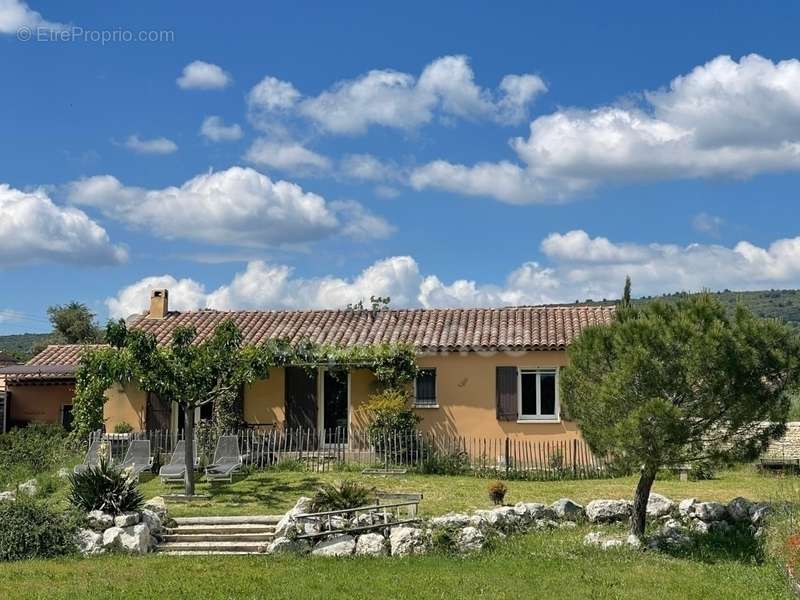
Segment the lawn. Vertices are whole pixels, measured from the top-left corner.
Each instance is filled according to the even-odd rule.
[[[320,483],[349,478],[383,491],[421,492],[425,496],[419,508],[426,515],[437,515],[452,511],[460,511],[489,506],[486,490],[489,480],[466,476],[445,476],[409,474],[400,476],[369,476],[358,473],[323,473],[280,471],[262,471],[235,480],[233,484],[216,484],[212,487],[202,481],[197,487],[198,494],[209,494],[212,498],[188,503],[169,503],[172,516],[205,515],[273,514],[284,513],[300,495],[311,495]],[[798,497],[791,489],[800,485],[800,479],[759,473],[751,466],[721,473],[712,481],[682,482],[675,478],[657,481],[653,490],[677,500],[688,497],[725,502],[737,496],[766,501],[777,498]],[[635,477],[616,479],[536,482],[530,481],[509,481],[506,502],[531,501],[551,502],[562,497],[569,497],[582,504],[596,498],[632,498],[636,483]],[[181,492],[182,486],[163,486],[157,478],[143,479],[142,489],[146,497]]]
[[[586,526],[576,529],[514,536],[495,549],[470,558],[435,555],[397,559],[339,559],[255,556],[143,557],[107,556],[98,558],[19,562],[0,566],[0,590],[13,590],[13,598],[304,598],[398,599],[458,598],[639,599],[779,599],[792,597],[779,567],[769,561],[761,565],[735,555],[705,555],[688,559],[627,550],[603,551],[581,545]]]

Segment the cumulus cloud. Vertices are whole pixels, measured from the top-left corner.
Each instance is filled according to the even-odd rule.
[[[125,147],[138,153],[147,154],[170,154],[176,152],[178,148],[177,144],[168,138],[161,137],[150,139],[142,139],[136,134],[128,137],[124,144]]]
[[[250,146],[245,155],[245,160],[254,164],[278,169],[290,172],[307,172],[326,171],[331,168],[331,162],[328,158],[309,149],[299,143],[291,141],[279,141],[259,138]]]
[[[800,169],[800,61],[793,59],[775,63],[758,55],[748,55],[736,61],[727,56],[720,56],[682,76],[675,78],[666,89],[644,93],[642,106],[612,105],[586,109],[562,109],[534,120],[527,138],[513,138],[510,143],[521,163],[483,163],[472,166],[437,161],[420,167],[411,179],[418,189],[434,187],[458,192],[446,178],[431,176],[432,171],[456,173],[464,185],[460,193],[489,196],[508,202],[539,202],[561,200],[608,183],[707,177],[745,178],[760,173]],[[493,164],[497,165],[495,187],[485,185],[485,175]]]
[[[11,267],[43,262],[49,262],[85,265],[112,265],[127,261],[127,251],[121,246],[112,244],[106,231],[83,212],[75,208],[57,206],[44,191],[23,192],[6,184],[0,184],[0,267]]]
[[[237,124],[226,125],[220,116],[208,116],[203,120],[200,131],[201,135],[214,142],[230,141],[234,141],[239,139],[243,136],[243,132],[241,126]]]
[[[466,56],[443,56],[426,66],[418,78],[411,74],[389,69],[374,69],[354,79],[340,81],[318,95],[305,97],[289,82],[267,77],[251,90],[248,99],[250,114],[257,124],[270,128],[277,116],[296,115],[309,120],[325,132],[336,134],[360,134],[375,125],[399,129],[412,129],[429,122],[437,115],[470,119],[490,119],[503,123],[518,123],[526,118],[528,108],[535,98],[548,88],[537,75],[506,75],[497,90],[484,89],[476,84],[474,73]]]
[[[800,286],[800,237],[777,240],[763,248],[743,240],[734,246],[618,243],[577,230],[560,234],[555,232],[542,241],[542,250],[547,264],[531,260],[515,268],[500,283],[483,283],[467,279],[446,281],[434,274],[424,274],[412,256],[394,256],[376,262],[351,279],[332,276],[308,278],[294,276],[292,267],[253,260],[228,283],[208,293],[192,293],[188,296],[193,308],[241,309],[248,308],[340,308],[371,295],[390,296],[394,307],[464,307],[564,303],[587,299],[615,298],[619,296],[625,277],[631,276],[637,296],[669,292],[727,288],[741,290]],[[150,289],[138,282],[106,301],[113,315],[122,316],[146,307]],[[204,290],[197,282],[190,290]]]
[[[196,60],[184,67],[182,74],[176,81],[177,85],[182,89],[216,90],[226,88],[232,81],[231,76],[218,65],[198,60]]]
[[[388,162],[383,161],[376,157],[370,154],[350,154],[344,156],[340,163],[340,167],[343,174],[350,178],[363,181],[380,182],[399,182],[404,179],[403,172],[398,166]]]
[[[66,25],[59,23],[47,21],[40,13],[33,10],[29,7],[27,3],[21,0],[0,0],[0,34],[4,34],[15,35],[21,28],[25,27],[31,30],[41,29],[62,30],[66,28]]]
[[[352,214],[328,203],[324,198],[288,181],[274,181],[253,169],[234,167],[227,170],[198,175],[179,186],[155,189],[127,186],[111,175],[100,175],[79,180],[67,185],[70,202],[97,208],[109,217],[168,239],[180,238],[219,244],[258,247],[299,244],[316,241],[356,227]],[[384,226],[371,237],[382,237],[388,224],[364,210],[361,218],[371,218]]]
[[[116,297],[106,299],[105,303],[108,309],[111,318],[126,318],[132,314],[142,312],[149,307],[150,290],[165,288],[170,290],[169,306],[171,310],[177,310],[181,311],[194,309],[204,305],[206,296],[204,286],[190,279],[177,279],[169,275],[147,277],[121,290]]]

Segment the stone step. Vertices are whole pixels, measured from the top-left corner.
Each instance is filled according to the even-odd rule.
[[[267,533],[274,533],[275,525],[249,524],[233,524],[231,525],[183,525],[167,529],[167,534],[244,534]]]
[[[267,545],[264,541],[255,542],[227,541],[213,542],[169,542],[160,544],[157,548],[158,553],[188,552],[186,553],[230,553],[234,552],[239,553],[257,553]]]
[[[163,536],[163,540],[168,543],[177,542],[185,543],[198,542],[257,542],[268,543],[274,539],[274,533],[246,533],[224,534],[219,533],[209,534],[186,534],[182,532],[180,533],[170,533]]]
[[[183,551],[159,551],[159,553],[168,556],[194,556],[217,555],[242,555],[240,556],[249,555],[263,555],[259,552],[249,551],[195,551],[185,550]]]
[[[235,525],[247,524],[276,525],[284,515],[258,515],[256,516],[224,516],[182,517],[173,519],[178,526],[189,525]]]

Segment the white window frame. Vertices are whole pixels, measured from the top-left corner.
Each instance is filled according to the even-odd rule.
[[[522,423],[529,422],[547,422],[556,423],[561,421],[560,416],[560,377],[558,368],[526,368],[518,367],[518,391],[517,395],[518,403],[517,411],[518,417],[518,422]],[[555,407],[554,414],[541,415],[541,374],[555,375]],[[522,391],[522,380],[523,374],[536,374],[536,414],[523,414],[522,409],[523,404]]]
[[[417,387],[417,377],[414,378],[414,408],[423,409],[435,409],[439,408],[439,380],[437,368],[433,367],[421,367],[420,370],[430,370],[434,371],[435,383],[434,388],[435,400],[435,404],[419,404],[416,397]]]

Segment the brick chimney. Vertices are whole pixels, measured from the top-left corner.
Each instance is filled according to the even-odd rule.
[[[151,290],[150,299],[150,307],[147,319],[164,319],[168,312],[168,289],[156,289]]]

